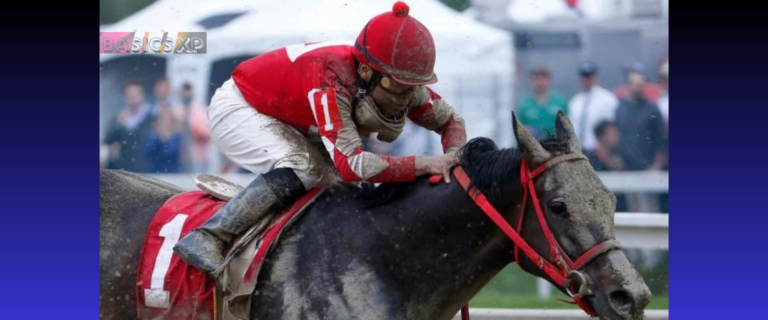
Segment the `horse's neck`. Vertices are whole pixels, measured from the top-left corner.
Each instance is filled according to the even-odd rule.
[[[405,304],[412,304],[416,313],[423,312],[427,315],[435,316],[434,312],[449,311],[459,307],[474,295],[511,260],[509,241],[494,223],[490,220],[457,183],[449,185],[415,187],[410,195],[390,205],[377,215],[383,220],[376,222],[376,227],[395,248],[383,253],[384,266],[391,266],[393,261],[398,261],[400,272],[388,273],[401,279],[389,279],[400,286],[401,301]],[[507,203],[497,209],[501,212],[506,212],[517,203]],[[510,193],[510,202],[517,202],[518,196]],[[430,306],[436,310],[425,310],[424,306]]]

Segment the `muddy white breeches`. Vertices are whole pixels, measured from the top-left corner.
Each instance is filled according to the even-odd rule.
[[[210,131],[213,142],[223,154],[239,166],[256,174],[262,174],[277,168],[292,168],[308,190],[323,181],[331,181],[334,177],[335,169],[321,143],[316,145],[294,128],[272,117],[258,112],[247,103],[237,88],[233,80],[229,78],[215,93],[207,112],[210,123]]]

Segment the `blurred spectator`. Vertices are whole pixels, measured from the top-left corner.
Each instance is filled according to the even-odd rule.
[[[584,152],[590,163],[596,171],[616,171],[625,170],[625,165],[623,157],[620,153],[618,147],[621,140],[619,129],[615,122],[604,120],[596,125],[593,133],[597,137],[598,145],[593,150]],[[619,212],[623,212],[628,211],[627,199],[625,194],[617,193],[617,207],[614,209]]]
[[[631,91],[629,88],[629,75],[634,73],[638,73],[645,76],[645,69],[643,65],[639,63],[635,63],[627,67],[624,71],[625,79],[627,83],[614,89],[614,92],[617,98],[624,100],[631,98]],[[658,102],[661,96],[661,91],[662,91],[660,86],[652,83],[645,83],[642,88],[642,92],[645,98],[646,99],[654,103]]]
[[[660,68],[660,77],[659,81],[663,90],[661,99],[659,101],[659,107],[664,121],[665,137],[665,141],[662,159],[660,160],[662,164],[662,169],[667,170],[669,169],[669,106],[668,108],[669,100],[669,70],[668,59],[666,59]],[[669,193],[667,192],[659,195],[659,200],[661,212],[669,212]]]
[[[660,79],[659,81],[663,90],[662,96],[659,101],[659,108],[663,118],[664,123],[665,137],[665,146],[663,154],[662,164],[664,169],[668,169],[668,153],[669,147],[668,143],[669,131],[669,93],[668,89],[669,75],[668,76],[669,70],[668,61],[665,61],[660,68]]]
[[[621,101],[616,113],[616,120],[621,136],[619,147],[620,152],[624,156],[627,170],[661,169],[662,152],[665,145],[663,127],[663,121],[658,107],[643,95],[643,89],[645,85],[644,77],[641,73],[631,72],[628,77],[628,85],[631,95],[629,99]]]
[[[662,95],[659,101],[659,107],[663,117],[665,124],[665,128],[668,132],[669,112],[668,106],[669,102],[669,69],[668,60],[661,65],[660,71],[660,77],[659,81],[662,89]]]
[[[159,113],[153,131],[148,137],[142,148],[142,153],[148,160],[150,164],[150,172],[157,173],[180,173],[180,154],[182,139],[180,132],[176,130],[174,115],[170,109],[164,108]]]
[[[144,88],[137,82],[128,82],[124,88],[124,107],[110,126],[105,138],[105,142],[109,147],[107,169],[123,169],[135,172],[149,172],[150,166],[147,160],[140,152],[145,141],[151,133],[154,118],[150,113],[150,106],[146,103]]]
[[[211,158],[215,155],[211,147],[208,125],[208,119],[206,113],[206,107],[193,103],[194,97],[194,89],[189,83],[185,83],[182,87],[181,94],[181,104],[179,108],[186,117],[182,127],[183,147],[184,152],[182,155],[185,167],[185,171],[201,173],[206,172],[210,172],[212,163]]]
[[[624,160],[618,149],[620,140],[620,132],[615,122],[604,120],[597,124],[593,132],[597,138],[598,144],[594,149],[585,153],[590,162],[596,171],[619,171],[625,169],[625,165]]]
[[[550,71],[543,67],[538,67],[533,69],[530,73],[534,91],[534,94],[523,99],[519,104],[519,121],[527,127],[532,130],[535,137],[539,137],[548,132],[554,132],[554,125],[557,112],[561,110],[567,115],[568,113],[568,108],[566,99],[560,95],[550,91],[551,76]]]
[[[167,110],[171,111],[173,117],[171,122],[169,125],[173,126],[175,131],[180,131],[182,128],[185,116],[183,108],[174,101],[171,97],[171,87],[169,81],[164,76],[155,81],[153,93],[155,98],[151,106],[152,114],[156,116],[160,114],[162,111]]]
[[[569,116],[573,124],[579,140],[584,150],[595,150],[598,144],[598,140],[595,134],[597,125],[602,122],[614,119],[616,109],[618,105],[618,99],[608,90],[598,85],[598,72],[597,65],[590,61],[581,63],[578,70],[583,91],[575,95],[570,101],[568,105]]]
[[[153,91],[154,99],[151,105],[151,110],[154,115],[158,115],[162,110],[174,108],[170,95],[171,90],[169,81],[164,77],[162,77],[156,80]]]

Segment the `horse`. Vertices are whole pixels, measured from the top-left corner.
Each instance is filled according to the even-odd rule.
[[[457,181],[454,171],[451,183],[431,183],[425,176],[412,183],[383,184],[375,188],[362,188],[342,183],[331,184],[284,235],[265,261],[252,299],[250,319],[450,319],[501,270],[515,260],[515,245],[480,208]],[[168,199],[182,191],[178,187],[130,172],[102,170],[100,174],[100,303],[102,319],[136,318],[134,290],[139,253],[147,227],[157,209]],[[581,155],[581,151],[570,121],[561,112],[557,117],[555,134],[538,140],[512,116],[517,148],[499,149],[491,139],[473,138],[457,153],[459,164],[471,181],[472,186],[481,192],[506,221],[515,222],[524,213],[519,234],[541,257],[548,257],[550,248],[532,205],[524,206],[524,189],[519,172],[524,162],[536,167],[556,156],[567,154]],[[616,199],[601,181],[587,161],[565,161],[543,172],[534,182],[546,223],[566,254],[574,258],[602,242],[614,239],[613,221]],[[591,294],[583,298],[601,319],[642,319],[651,297],[649,289],[622,250],[611,250],[598,255],[581,268]],[[526,272],[548,280],[565,293],[570,292],[553,282],[536,263],[520,255],[518,263]]]

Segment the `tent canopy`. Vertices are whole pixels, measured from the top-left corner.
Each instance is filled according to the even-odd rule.
[[[334,40],[354,40],[369,19],[391,9],[393,2],[354,0],[331,0],[327,1],[265,1],[257,8],[221,28],[212,31],[210,35],[213,59],[250,53],[264,52],[292,44],[304,42]],[[511,61],[488,61],[487,58],[504,54],[495,51],[507,51],[506,58],[511,60],[511,37],[508,32],[490,27],[465,17],[435,0],[412,0],[407,2],[410,7],[410,14],[424,24],[432,32],[438,51],[437,69],[447,71],[470,69],[481,73],[489,68],[498,69],[499,64],[511,63]]]

